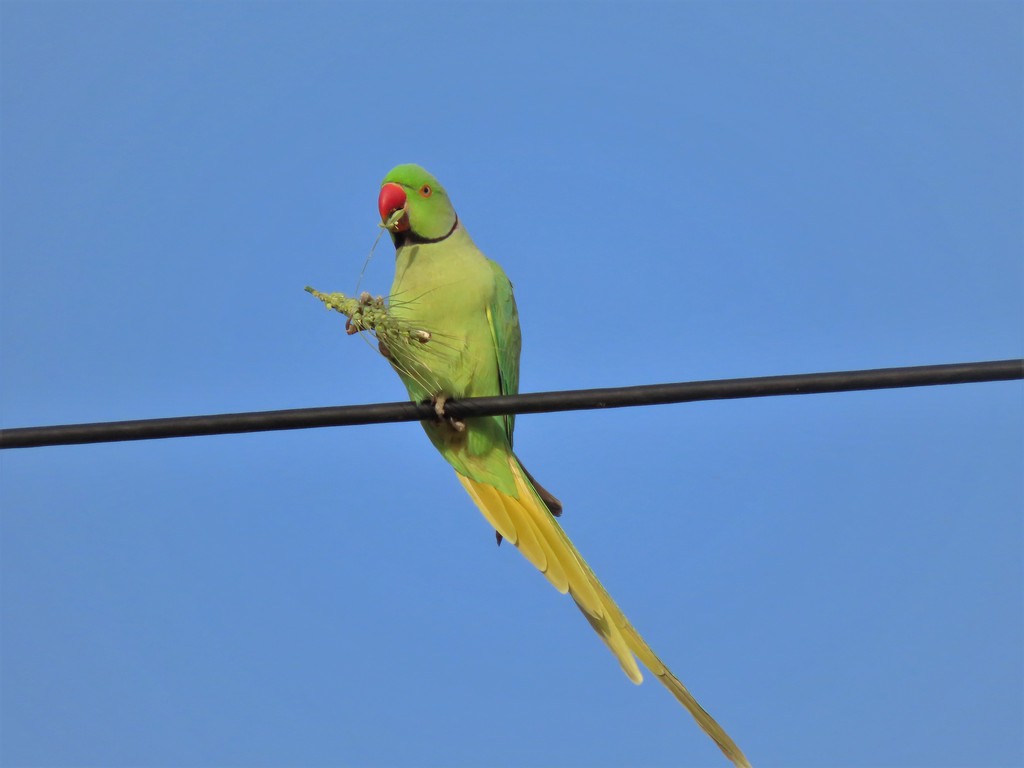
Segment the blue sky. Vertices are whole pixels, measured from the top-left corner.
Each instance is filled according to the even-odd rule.
[[[302,289],[352,290],[376,232],[378,182],[395,163],[419,161],[443,180],[475,241],[507,270],[515,285],[524,335],[521,389],[531,391],[1007,358],[1024,353],[1024,49],[1020,3],[655,3],[649,4],[70,3],[2,2],[1,423],[4,427],[400,400],[405,392],[389,367]],[[656,681],[633,687],[575,609],[509,547],[495,548],[491,532],[416,424],[3,452],[1,463],[0,760],[11,766],[723,766],[719,752]],[[516,445],[528,468],[565,503],[564,526],[648,641],[759,766],[1003,766],[1024,764],[1024,412],[1020,382],[520,417]],[[377,293],[390,285],[392,255],[382,242],[362,284]]]

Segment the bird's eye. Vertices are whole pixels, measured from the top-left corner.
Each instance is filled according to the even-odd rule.
[[[424,185],[420,188],[419,192],[424,198],[428,198],[432,193],[432,188],[428,185]]]

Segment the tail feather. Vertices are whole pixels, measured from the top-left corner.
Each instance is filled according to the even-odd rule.
[[[461,474],[457,474],[467,491],[488,520],[502,536],[512,542],[536,568],[547,575],[548,569],[548,556],[531,527],[520,523],[521,516],[516,507],[517,502],[488,484],[470,480]]]
[[[536,559],[543,561],[543,568],[533,559],[529,558],[550,581],[560,593],[566,593],[570,588],[570,583],[563,558],[559,557],[559,547],[553,544],[545,534],[543,526],[529,524],[515,526],[519,542],[515,545],[521,549],[531,549],[540,553]],[[507,514],[513,520],[522,519],[522,506],[517,499],[498,492]]]
[[[749,768],[749,762],[725,731],[699,704],[693,696],[657,656],[627,619],[552,515],[550,508],[535,489],[532,480],[513,455],[509,459],[519,497],[514,498],[485,483],[479,482],[457,472],[460,481],[486,518],[503,537],[513,543],[535,567],[542,572],[561,593],[569,593],[588,621],[617,658],[627,676],[635,683],[642,683],[642,676],[636,662],[637,658],[665,685],[732,762],[740,768]]]

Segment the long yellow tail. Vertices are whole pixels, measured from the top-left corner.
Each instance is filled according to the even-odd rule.
[[[750,763],[725,731],[703,708],[651,649],[613,600],[528,481],[525,471],[514,456],[510,456],[510,464],[516,483],[518,498],[508,496],[492,486],[476,481],[457,472],[460,481],[486,518],[503,537],[515,545],[531,563],[543,573],[559,592],[570,594],[586,618],[615,655],[627,676],[638,685],[643,679],[636,662],[636,657],[665,685],[732,762],[741,768],[749,768]]]

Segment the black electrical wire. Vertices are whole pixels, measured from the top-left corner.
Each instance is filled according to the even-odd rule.
[[[455,419],[512,413],[521,414],[772,396],[824,393],[1024,379],[1024,358],[995,361],[704,381],[525,394],[452,400],[445,405],[445,414]],[[423,420],[437,418],[431,403],[401,402],[110,422],[0,429],[0,448],[19,448],[309,428]]]

